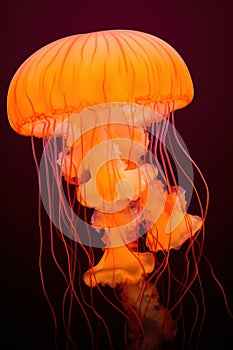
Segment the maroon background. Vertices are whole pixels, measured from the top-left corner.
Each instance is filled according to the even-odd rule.
[[[73,34],[108,29],[132,29],[144,31],[156,35],[174,46],[187,63],[194,81],[195,97],[190,106],[176,113],[177,128],[185,141],[192,156],[202,170],[208,183],[210,192],[210,207],[207,221],[205,251],[223,285],[233,310],[233,282],[232,173],[232,142],[233,138],[232,119],[232,81],[233,75],[232,36],[232,1],[203,0],[169,1],[82,1],[53,1],[10,0],[1,2],[1,80],[1,119],[0,123],[1,163],[0,179],[1,187],[1,228],[2,267],[1,280],[1,319],[4,323],[0,329],[1,337],[0,349],[52,349],[52,322],[51,315],[41,290],[38,267],[39,237],[37,210],[37,179],[29,139],[18,135],[12,131],[7,121],[6,102],[8,85],[17,68],[30,55],[39,48],[56,39]],[[204,325],[199,348],[225,349],[233,343],[233,322],[227,314],[220,290],[214,282],[206,265],[202,263],[201,272],[206,300],[206,320]]]

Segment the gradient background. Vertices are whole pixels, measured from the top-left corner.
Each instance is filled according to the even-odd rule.
[[[56,39],[73,34],[108,29],[132,29],[144,31],[156,35],[174,46],[187,63],[194,81],[195,97],[190,106],[176,113],[177,128],[184,140],[193,158],[202,170],[209,186],[210,194],[210,206],[206,226],[205,252],[211,261],[215,271],[223,285],[233,310],[233,214],[232,197],[233,132],[232,113],[233,91],[233,57],[232,53],[233,35],[233,20],[232,1],[217,0],[155,1],[79,1],[52,1],[9,0],[1,2],[0,8],[1,18],[1,108],[0,135],[1,169],[0,173],[1,195],[1,258],[1,319],[3,323],[0,329],[1,336],[0,349],[52,349],[52,339],[53,325],[50,312],[42,292],[38,268],[39,236],[37,209],[37,178],[31,150],[30,139],[17,135],[10,127],[7,120],[6,101],[8,86],[13,75],[26,58],[39,48]],[[201,336],[199,349],[227,349],[233,344],[233,322],[227,314],[222,295],[204,261],[201,265],[201,274],[206,301],[206,318]]]

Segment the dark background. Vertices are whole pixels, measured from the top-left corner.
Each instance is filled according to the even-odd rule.
[[[0,140],[1,164],[0,179],[1,189],[0,206],[1,224],[0,228],[1,236],[1,317],[2,325],[0,329],[1,336],[0,349],[38,349],[51,350],[53,327],[52,318],[41,288],[38,266],[39,242],[39,235],[37,211],[37,178],[31,150],[30,139],[16,134],[10,127],[7,120],[6,103],[8,86],[13,75],[26,58],[39,48],[56,39],[73,34],[108,29],[133,29],[147,32],[162,38],[176,48],[188,65],[193,79],[195,90],[195,97],[191,105],[175,114],[177,126],[193,158],[202,170],[209,186],[210,194],[210,206],[206,226],[205,252],[209,258],[216,273],[223,286],[232,310],[233,306],[233,261],[232,162],[233,139],[232,116],[233,91],[232,87],[233,59],[232,51],[233,37],[232,24],[233,20],[232,1],[203,0],[169,1],[104,1],[49,1],[9,0],[1,2],[1,97]],[[226,349],[233,345],[233,322],[227,313],[221,292],[214,280],[205,262],[200,265],[204,293],[206,300],[206,317],[200,341],[199,349]]]

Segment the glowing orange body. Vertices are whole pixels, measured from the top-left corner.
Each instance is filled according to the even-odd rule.
[[[38,50],[18,69],[10,85],[8,95],[8,115],[11,126],[19,134],[44,138],[43,158],[46,172],[38,166],[38,173],[45,174],[46,179],[40,177],[40,185],[47,180],[46,195],[50,199],[43,203],[52,223],[60,232],[78,242],[88,256],[88,266],[82,280],[91,288],[107,285],[113,288],[120,285],[120,296],[133,335],[137,331],[137,337],[129,336],[133,349],[157,348],[161,341],[173,339],[176,332],[176,325],[160,302],[157,290],[157,251],[163,251],[165,269],[168,265],[168,251],[173,248],[177,249],[189,238],[192,245],[194,234],[201,229],[204,219],[187,213],[184,191],[175,176],[165,142],[170,124],[169,119],[175,110],[187,106],[193,99],[193,85],[188,69],[179,54],[163,40],[145,33],[128,30],[111,30],[77,35],[58,40]],[[71,290],[71,300],[66,330],[70,341],[69,329],[73,294],[81,306],[74,284],[78,254],[72,250],[73,241],[68,250],[66,242],[63,238],[68,264],[67,288],[63,300],[64,307],[67,291]],[[80,208],[84,206],[84,220],[87,230],[88,244],[82,242],[79,227],[74,224],[77,216],[74,210],[76,199]],[[93,245],[89,235],[92,230],[98,238],[103,233],[99,247],[104,243],[103,255],[96,265],[92,249]],[[64,197],[62,176],[68,184],[75,186],[75,196],[71,198],[70,187],[66,186],[68,195]],[[55,207],[52,196],[58,185],[58,202]],[[145,330],[144,345],[139,346],[141,329]],[[179,146],[182,151],[173,121],[171,128]],[[182,280],[179,285],[181,295],[187,292]],[[87,219],[86,208],[92,208],[91,219]],[[55,262],[61,272],[65,275],[52,250]],[[50,180],[48,173],[52,167],[54,177]],[[54,218],[54,207],[58,212],[58,222]],[[89,256],[83,244],[90,245]],[[177,168],[183,168],[174,156]],[[157,329],[158,335],[151,334],[151,329]],[[50,224],[50,233],[53,238],[53,228]],[[106,329],[109,335],[105,321],[100,317]],[[67,210],[67,201],[72,211]],[[157,158],[160,154],[162,166]],[[193,179],[186,175],[191,184]],[[40,186],[42,201],[43,192]],[[151,323],[148,329],[148,319]]]

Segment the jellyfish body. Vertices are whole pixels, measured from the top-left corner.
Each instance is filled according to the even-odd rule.
[[[184,189],[179,186],[165,143],[169,125],[173,125],[172,130],[177,138],[174,126],[170,121],[175,110],[186,106],[193,99],[193,84],[187,67],[177,52],[164,41],[149,34],[127,30],[111,30],[106,31],[76,35],[58,40],[42,48],[33,55],[19,68],[11,82],[8,95],[8,116],[12,128],[21,135],[43,138],[46,149],[46,169],[51,167],[54,175],[53,182],[60,188],[64,187],[63,177],[67,185],[74,188],[74,197],[68,192],[67,199],[73,212],[77,201],[80,205],[76,213],[67,218],[63,193],[58,190],[58,205],[54,206],[53,199],[49,194],[49,215],[52,222],[55,210],[59,211],[59,224],[55,224],[62,233],[60,222],[64,220],[74,239],[87,254],[89,266],[82,279],[91,289],[100,285],[118,289],[129,325],[129,349],[159,348],[163,341],[174,339],[176,332],[176,326],[168,312],[168,305],[161,304],[156,286],[164,268],[169,268],[168,254],[171,249],[178,249],[188,238],[193,245],[195,234],[203,226],[203,218],[188,214]],[[103,244],[103,256],[95,266],[92,251],[87,252],[80,239],[80,233],[74,224],[74,216],[80,212],[83,207],[83,219],[87,224],[87,232],[93,230]],[[75,296],[74,277],[75,265],[78,259],[72,249],[66,249],[69,267],[68,284]],[[159,266],[156,254],[160,251],[164,253],[164,262]],[[182,296],[187,287],[180,282]],[[87,207],[92,212],[88,220],[86,213]],[[138,337],[132,338],[133,330],[138,332]],[[153,326],[158,330],[153,340]],[[48,180],[48,189],[52,184]],[[90,238],[89,247],[93,246]]]

